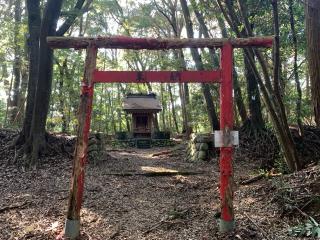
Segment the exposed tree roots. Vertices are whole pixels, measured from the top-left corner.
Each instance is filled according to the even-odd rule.
[[[1,147],[0,145],[1,152],[7,156],[7,165],[14,164],[27,169],[37,167],[38,159],[47,156],[54,156],[58,155],[70,157],[72,156],[73,148],[74,150],[75,137],[63,136],[65,135],[57,134],[46,133],[43,140],[39,139],[36,148],[32,148],[23,138],[19,133],[13,130],[0,130]]]
[[[259,128],[252,126],[250,122],[248,122],[239,129],[240,133],[240,145],[237,151],[237,157],[241,159],[245,158],[260,162],[259,163],[261,168],[269,169],[274,167],[276,161],[279,157],[280,149],[276,138],[271,129],[263,128]],[[31,147],[22,142],[18,132],[10,129],[1,129],[0,132],[1,153],[7,160],[8,164],[14,164],[26,168],[30,168]],[[303,131],[304,135],[300,137],[298,128],[292,127],[290,129],[300,157],[305,165],[319,161],[320,157],[320,129],[312,126],[304,126]],[[73,154],[75,141],[75,137],[71,137],[64,134],[57,134],[47,133],[45,136],[45,145],[39,146],[39,154],[38,156],[41,160],[41,157],[59,155],[71,158]],[[101,148],[101,144],[93,147],[91,142],[96,143],[97,138],[92,140],[90,137],[89,145],[90,161],[97,163],[96,160],[91,159],[101,155],[98,153]],[[25,153],[29,151],[29,155]]]
[[[70,136],[65,134],[53,133],[46,133],[43,140],[39,139],[40,141],[35,148],[31,147],[27,142],[21,140],[21,134],[14,130],[10,130],[0,129],[0,151],[7,156],[7,165],[13,164],[24,169],[32,169],[37,168],[38,164],[41,164],[41,159],[46,157],[55,156],[61,156],[61,158],[72,158],[73,156],[74,148],[76,140],[76,136]],[[89,156],[88,161],[91,162],[95,165],[99,164],[99,162],[102,156],[109,158],[113,158],[110,155],[104,152],[104,147],[103,141],[98,134],[92,134],[89,139],[88,154]]]
[[[315,162],[319,162],[320,158],[320,129],[312,126],[303,126],[303,136],[300,136],[299,133],[298,128],[291,127],[290,129],[295,143],[298,151],[299,156],[302,160],[304,165],[306,165]]]
[[[239,130],[240,138],[240,145],[238,150],[238,154],[239,154],[241,158],[246,158],[251,159],[255,161],[259,161],[261,168],[272,168],[276,159],[279,155],[279,151],[280,149],[275,135],[270,129],[253,126],[249,119]]]
[[[255,161],[260,161],[260,167],[269,169],[274,167],[276,160],[279,159],[280,148],[275,135],[271,129],[264,128],[260,128],[252,125],[250,121],[248,121],[239,129],[240,135],[240,145],[238,151],[239,157],[251,159]],[[290,127],[290,129],[294,142],[296,145],[299,156],[303,162],[304,166],[314,162],[318,162],[320,159],[320,129],[315,127],[309,126],[303,126],[303,131],[304,135],[300,136],[298,128],[294,127]]]

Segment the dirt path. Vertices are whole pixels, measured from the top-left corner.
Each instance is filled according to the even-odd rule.
[[[139,176],[121,177],[105,176],[102,171],[98,176],[95,171],[89,172],[88,175],[89,182],[95,183],[98,188],[103,189],[103,191],[91,193],[89,183],[88,188],[90,196],[98,200],[94,202],[90,202],[86,199],[85,207],[89,209],[93,206],[95,210],[94,214],[102,220],[92,224],[84,224],[86,228],[102,229],[98,226],[102,223],[106,231],[101,235],[96,237],[102,239],[113,234],[113,231],[118,231],[118,239],[199,239],[209,235],[212,225],[212,219],[214,207],[211,203],[217,201],[217,194],[212,193],[217,190],[216,177],[212,174],[217,171],[210,171],[215,167],[204,163],[197,165],[183,161],[182,156],[169,158],[165,155],[160,157],[151,157],[153,153],[161,151],[161,149],[152,149],[150,150],[135,150],[136,153],[115,152],[111,155],[116,158],[110,161],[105,161],[103,168],[111,172],[135,172],[158,171],[204,171],[203,175],[187,176],[149,177]],[[204,226],[206,229],[204,235],[203,231]],[[209,190],[212,194],[208,195]]]
[[[112,158],[106,157],[96,166],[89,165],[86,175],[86,185],[82,215],[82,239],[189,239],[193,240],[202,239],[288,239],[284,219],[279,219],[276,208],[266,197],[268,193],[267,180],[263,180],[258,183],[247,186],[236,187],[235,207],[237,222],[237,230],[233,237],[220,236],[217,227],[214,216],[219,208],[218,175],[218,161],[191,163],[185,161],[184,150],[177,150],[174,155],[163,155],[156,157],[152,157],[153,153],[164,150],[156,149],[144,150],[130,149],[130,151],[121,151],[111,152]],[[24,172],[19,171],[14,167],[5,167],[5,161],[1,159],[0,176],[0,239],[55,239],[62,230],[64,224],[71,170],[71,160],[57,157],[42,159],[43,164],[38,171]],[[159,171],[202,171],[204,174],[188,176],[165,176],[157,177],[135,176],[119,176],[107,175],[111,173]],[[254,167],[242,162],[237,162],[235,166],[236,176],[236,182],[254,171]]]

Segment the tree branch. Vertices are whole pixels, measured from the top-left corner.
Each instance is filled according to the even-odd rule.
[[[72,12],[69,16],[61,26],[56,32],[56,35],[59,36],[63,36],[68,30],[74,22],[79,15],[84,13],[81,10],[83,5],[85,1],[86,0],[78,0]],[[89,7],[90,3],[91,5],[92,0],[89,0],[87,5],[85,6]]]
[[[160,9],[160,7],[156,2],[155,0],[154,3],[157,9],[167,20],[172,27],[172,28],[174,32],[175,36],[177,36],[177,31],[176,27],[169,16],[168,17],[168,13],[167,15],[161,7]]]

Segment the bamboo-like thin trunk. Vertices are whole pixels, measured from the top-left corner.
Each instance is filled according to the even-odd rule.
[[[10,103],[11,93],[13,82],[14,77],[13,75],[13,71],[12,74],[10,82],[8,94],[6,108],[5,116],[4,121],[4,123],[5,127],[8,121],[9,109]]]
[[[163,83],[160,83],[160,94],[162,106],[161,116],[162,124],[162,129],[166,129],[166,122],[165,120],[166,108],[167,110],[166,106],[166,102],[164,98],[164,90]]]
[[[172,88],[170,84],[168,82],[167,87],[168,85],[168,90],[170,98],[172,113],[172,115],[175,127],[176,132],[179,133],[179,131],[177,119],[175,106],[174,101],[172,90]]]
[[[209,120],[213,131],[219,129],[219,121],[216,112],[211,93],[208,84],[203,84],[202,82],[201,86],[207,108]],[[180,2],[182,9],[186,25],[187,33],[188,38],[191,39],[194,37],[193,26],[192,24],[189,9],[186,0],[180,0]],[[191,54],[196,66],[197,71],[198,70],[204,70],[204,67],[202,62],[201,57],[197,49],[192,48],[191,50]]]
[[[245,54],[250,64],[250,66],[255,75],[260,87],[262,93],[264,97],[264,101],[269,111],[270,116],[276,131],[277,138],[279,142],[280,146],[283,151],[287,165],[290,171],[295,171],[300,169],[301,165],[300,160],[297,155],[297,151],[294,145],[292,137],[290,133],[286,117],[283,113],[281,109],[282,99],[272,97],[269,93],[273,91],[268,70],[267,65],[260,52],[256,50],[253,52],[248,49],[244,49]],[[216,0],[219,6],[230,26],[237,35],[238,37],[243,36],[239,31],[238,27],[240,22],[235,15],[234,9],[229,5],[227,4],[228,13],[223,5],[221,0]],[[253,53],[256,55],[259,62],[262,67],[264,79],[263,81],[256,66]],[[275,78],[279,77],[277,68],[275,69]],[[249,30],[247,24],[245,24],[246,30]],[[242,13],[242,17],[246,17],[246,14]],[[276,11],[274,11],[274,16],[277,17]],[[279,65],[275,67],[276,68],[280,67]],[[279,47],[277,44],[277,50]],[[230,0],[227,1],[229,4]]]
[[[297,40],[295,27],[295,23],[293,9],[293,1],[289,0],[289,7],[290,21],[290,25],[291,29],[293,46],[294,52],[294,70],[293,68],[294,73],[294,77],[296,85],[297,94],[298,94],[296,101],[296,114],[297,124],[298,124],[301,135],[303,135],[303,129],[301,117],[302,117],[301,111],[302,93],[299,77],[297,59],[298,61],[298,45]]]
[[[13,125],[14,124],[17,117],[18,111],[18,107],[20,95],[21,70],[22,62],[22,50],[19,43],[20,34],[21,16],[21,10],[22,12],[21,4],[21,0],[15,0],[14,15],[14,37],[13,41],[14,45],[14,59],[13,70],[14,80],[12,88],[12,95],[10,103],[10,121]]]

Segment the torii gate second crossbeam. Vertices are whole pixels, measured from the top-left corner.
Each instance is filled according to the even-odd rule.
[[[65,236],[73,239],[79,236],[80,232],[80,211],[83,197],[85,165],[87,158],[88,140],[90,127],[94,86],[97,83],[108,83],[112,82],[131,83],[162,82],[174,83],[185,82],[189,82],[220,83],[220,158],[220,194],[221,208],[220,231],[225,232],[233,230],[234,226],[233,196],[234,192],[233,187],[233,171],[232,162],[233,146],[230,137],[233,126],[233,82],[232,78],[233,64],[233,48],[254,47],[271,47],[273,43],[273,37],[264,37],[228,39],[164,39],[142,38],[133,38],[122,36],[115,36],[111,37],[100,37],[96,38],[84,37],[79,38],[71,37],[47,37],[48,45],[53,48],[64,48],[87,49],[84,76],[82,83],[81,95],[79,108],[77,138],[73,162],[73,167],[67,217],[65,228]],[[96,69],[96,60],[98,48],[134,49],[139,50],[143,49],[158,50],[190,48],[221,48],[221,56],[220,69],[212,71],[110,71],[100,71]]]

